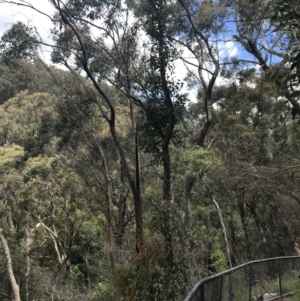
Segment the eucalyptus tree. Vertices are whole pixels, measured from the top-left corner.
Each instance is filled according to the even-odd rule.
[[[249,65],[258,65],[265,74],[272,78],[278,87],[279,94],[286,97],[292,107],[292,114],[294,116],[300,113],[300,106],[298,100],[298,95],[293,86],[293,81],[295,78],[290,71],[286,63],[290,60],[291,63],[295,53],[291,44],[292,39],[289,38],[290,31],[287,24],[282,22],[279,16],[288,16],[288,14],[290,19],[288,23],[292,26],[293,13],[289,15],[289,8],[291,4],[283,1],[249,1],[239,0],[231,2],[233,20],[236,30],[232,35],[233,40],[237,42],[250,56],[249,58],[235,57],[233,61],[236,64],[243,62]],[[297,7],[296,1],[291,3]],[[295,69],[295,64],[291,69]]]
[[[277,26],[277,32],[281,32],[284,34],[286,43],[290,49],[284,53],[284,57],[283,64],[288,65],[290,69],[287,73],[283,74],[278,71],[272,75],[274,77],[281,82],[281,88],[285,89],[286,85],[291,91],[290,98],[296,97],[295,98],[299,97],[298,87],[299,85],[299,29],[298,23],[299,23],[299,1],[290,1],[289,3],[279,0],[273,2],[273,11],[272,20]],[[299,103],[294,103],[292,113],[294,117],[300,111],[299,107]]]
[[[288,201],[293,209],[299,200],[298,198],[299,192],[292,179],[287,175],[291,173],[298,177],[293,162],[298,162],[298,155],[290,148],[293,143],[293,129],[296,125],[289,113],[289,106],[276,97],[276,85],[272,82],[262,79],[253,69],[241,71],[238,75],[239,85],[219,86],[214,96],[218,101],[218,108],[215,113],[217,122],[212,136],[214,140],[214,146],[221,156],[226,169],[224,175],[227,180],[221,175],[217,176],[220,190],[226,201],[231,207],[232,213],[229,221],[232,240],[233,255],[246,251],[243,256],[249,259],[261,257],[288,254],[293,251],[293,245],[298,235],[286,220],[286,212],[290,211],[289,206],[285,207]],[[237,229],[243,229],[243,239],[238,242]],[[285,246],[281,245],[283,235],[287,237]],[[254,245],[256,238],[261,237],[258,244]],[[276,231],[278,235],[278,240],[272,235]],[[273,222],[275,215],[278,222]]]
[[[2,247],[4,251],[7,274],[10,282],[13,299],[20,301],[20,290],[16,275],[21,270],[15,267],[16,263],[13,256],[13,249],[9,242],[10,234],[15,232],[16,227],[20,225],[17,220],[16,216],[12,215],[17,206],[14,189],[18,189],[20,185],[20,179],[15,171],[10,173],[8,169],[13,169],[20,164],[24,159],[24,149],[17,145],[10,145],[12,146],[0,147],[0,172],[2,180],[1,182],[0,189],[1,207],[0,205],[1,214],[0,239]],[[14,247],[18,248],[17,242]]]
[[[115,124],[116,120],[115,101],[113,97],[105,92],[100,83],[104,81],[112,82],[111,79],[121,73],[121,68],[126,65],[124,62],[124,55],[121,40],[126,37],[130,27],[129,23],[129,11],[125,8],[126,4],[119,1],[113,3],[109,1],[95,1],[91,2],[79,1],[58,1],[54,0],[49,2],[51,3],[56,12],[54,16],[45,15],[53,21],[54,27],[52,31],[54,43],[52,57],[52,61],[56,63],[62,63],[73,72],[77,69],[84,71],[98,94],[93,95],[95,103],[109,126],[111,135],[119,154],[122,168],[127,179],[130,187],[134,202],[136,227],[136,248],[139,252],[143,243],[142,203],[139,188],[138,166],[136,168],[136,180],[130,166],[117,132]],[[25,1],[14,2],[6,1],[2,2],[22,5],[36,9]],[[112,54],[117,51],[118,67],[116,67],[116,62]],[[130,98],[128,93],[132,93],[129,86],[129,90],[122,90],[125,95]],[[22,35],[20,39],[28,40],[26,35]],[[17,43],[16,49],[24,43]],[[39,44],[46,44],[39,39]],[[96,52],[102,55],[97,57]],[[137,37],[133,33],[131,37]],[[29,48],[33,45],[29,42]],[[117,85],[117,79],[113,82]],[[138,156],[136,162],[137,166],[138,164]],[[133,45],[131,42],[127,45]],[[93,60],[98,62],[94,64]],[[134,117],[132,120],[134,126]]]
[[[93,215],[92,219],[89,208],[83,203],[81,198],[93,200],[73,169],[67,169],[63,157],[58,156],[54,134],[54,97],[44,93],[37,93],[30,95],[26,91],[4,103],[0,108],[3,124],[7,128],[6,139],[1,147],[0,165],[1,179],[0,191],[1,203],[1,210],[4,218],[1,223],[2,236],[9,262],[15,266],[15,272],[20,281],[20,294],[22,299],[29,300],[42,292],[33,288],[41,283],[35,273],[40,273],[39,268],[47,266],[48,272],[43,275],[45,282],[48,277],[47,273],[52,274],[53,278],[47,284],[47,289],[54,285],[58,278],[69,285],[77,281],[85,282],[83,275],[87,275],[86,279],[94,285],[94,276],[89,267],[90,256],[94,256],[94,249],[91,244],[95,245],[98,252],[102,247],[100,243],[93,244],[94,236],[99,235],[99,231],[94,229],[105,224]],[[92,231],[86,242],[82,237],[86,226]],[[60,273],[61,277],[56,276],[56,267],[65,273]],[[13,247],[8,255],[7,248],[13,241]],[[79,276],[74,277],[74,270],[80,271]],[[94,221],[87,226],[86,219]],[[93,211],[101,214],[98,208]],[[2,290],[9,293],[3,285]],[[8,275],[12,275],[11,270]]]
[[[190,1],[181,0],[172,3],[168,13],[174,18],[166,18],[168,22],[168,26],[172,31],[171,39],[177,46],[180,51],[177,59],[181,59],[188,71],[188,81],[193,85],[197,85],[203,93],[201,99],[203,103],[203,109],[200,116],[201,120],[197,129],[197,137],[193,142],[193,146],[204,148],[207,137],[213,125],[213,91],[215,88],[217,79],[219,78],[226,63],[227,54],[221,49],[221,45],[224,41],[224,36],[226,33],[226,24],[229,14],[226,1]],[[188,236],[190,234],[192,227],[191,213],[193,200],[192,193],[197,177],[191,174],[187,174],[185,181],[185,231]],[[216,208],[222,221],[222,216],[219,205],[215,198],[212,190],[207,186],[208,192],[210,190],[211,200],[216,206]],[[225,225],[222,223],[223,227],[224,239],[229,251],[229,246],[227,240]],[[228,264],[231,266],[230,254],[228,257]],[[199,175],[200,179],[204,175]]]

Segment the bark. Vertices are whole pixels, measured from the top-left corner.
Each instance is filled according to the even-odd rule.
[[[233,214],[234,216],[234,207],[232,203],[231,204],[230,222],[229,224],[230,232],[230,236],[231,254],[232,263],[235,267],[237,265],[236,260],[236,256],[237,252],[236,247],[236,241],[235,230],[234,219]]]
[[[118,208],[118,218],[116,227],[117,229],[115,232],[115,238],[116,246],[117,244],[119,250],[122,248],[123,244],[123,239],[125,231],[125,221],[126,205],[126,201],[129,190],[128,190],[126,194],[125,189],[125,183],[123,167],[121,165],[120,172],[120,176],[121,188],[119,201]]]
[[[139,149],[138,134],[134,113],[133,103],[131,99],[130,104],[130,109],[132,125],[134,137],[135,162],[135,180],[137,197],[139,200],[136,204],[135,210],[136,218],[139,224],[138,225],[136,229],[137,231],[137,235],[139,232],[139,236],[137,236],[138,241],[137,239],[136,251],[138,252],[143,249],[143,219],[142,200],[141,196],[140,179],[140,164]]]
[[[162,88],[164,95],[164,104],[168,111],[168,125],[166,129],[165,134],[162,141],[162,149],[163,171],[163,198],[164,202],[165,224],[165,239],[166,247],[172,251],[173,246],[171,228],[171,217],[172,199],[173,201],[171,190],[171,164],[169,147],[170,143],[173,133],[176,120],[170,91],[168,85],[166,74],[166,68],[167,64],[165,52],[164,30],[161,18],[158,18],[158,28],[159,34],[158,45],[159,65],[159,69],[161,80]],[[159,16],[160,12],[156,12]]]
[[[223,218],[221,210],[218,203],[215,198],[214,195],[211,195],[212,200],[217,210],[218,216],[221,224],[223,236],[224,241],[225,245],[227,259],[229,268],[232,268],[231,253],[229,241],[228,242],[226,227]]]
[[[252,204],[247,203],[247,205],[250,210],[250,211],[254,218],[257,228],[260,233],[262,241],[265,243],[267,242],[266,236],[265,235],[264,230],[261,224],[259,216],[256,209],[255,199]]]
[[[88,294],[90,294],[91,284],[90,274],[90,270],[89,266],[88,257],[86,256],[84,256],[84,259],[86,267],[87,272],[86,275],[86,281],[88,289]]]
[[[185,233],[188,237],[192,227],[191,211],[192,205],[192,188],[194,184],[195,180],[195,177],[193,176],[187,176],[185,182],[185,216],[184,223],[185,229]]]
[[[115,270],[114,250],[113,241],[114,234],[113,233],[113,226],[111,209],[112,205],[111,191],[110,187],[109,178],[109,174],[106,159],[103,151],[99,143],[98,142],[98,147],[102,160],[104,169],[104,173],[106,185],[106,209],[107,215],[106,213],[108,232],[108,238],[109,254],[111,269],[113,273]]]
[[[107,218],[108,236],[109,254],[111,269],[114,274],[115,266],[114,254],[113,237],[113,227],[112,222],[111,203],[111,195],[109,192],[109,197],[108,195],[106,199],[107,201]]]
[[[125,184],[124,173],[121,166],[120,178],[122,185],[119,201],[118,208],[118,219],[116,227],[117,227],[117,231],[115,231],[115,237],[116,245],[118,246],[119,250],[122,248],[123,244],[123,240],[125,232],[125,229],[127,225],[132,219],[131,214],[127,220],[125,220],[126,208],[126,202],[130,191],[130,187],[127,187],[125,192]]]
[[[163,171],[164,169],[163,176],[163,189],[164,211],[164,231],[165,241],[167,248],[172,248],[172,243],[171,222],[171,212],[172,204],[171,183],[171,169],[170,158],[169,149],[168,147],[165,149],[163,149]]]
[[[244,199],[244,193],[242,193],[242,194],[238,196],[238,202],[239,212],[241,220],[242,226],[244,233],[245,237],[246,249],[247,256],[248,261],[251,261],[253,256],[252,255],[252,249],[250,241],[250,232],[248,224],[246,217],[247,212],[246,211],[246,203]]]
[[[0,229],[0,235],[1,243],[3,247],[5,255],[6,260],[7,270],[8,274],[12,289],[14,301],[21,301],[19,289],[19,287],[16,281],[14,274],[12,265],[12,261],[9,247],[7,243],[7,241],[2,231],[4,230]]]
[[[30,291],[29,293],[30,287],[29,289],[30,284],[30,280],[31,264],[30,254],[31,246],[31,232],[27,224],[25,227],[25,249],[26,261],[25,286],[26,301],[29,301],[30,299]]]

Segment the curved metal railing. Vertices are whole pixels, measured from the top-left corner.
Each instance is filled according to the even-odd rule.
[[[300,263],[300,256],[291,256],[287,257],[279,257],[253,261],[246,263],[223,272],[206,278],[197,283],[184,301],[251,301],[274,300],[293,294],[300,292],[300,281],[299,277]]]

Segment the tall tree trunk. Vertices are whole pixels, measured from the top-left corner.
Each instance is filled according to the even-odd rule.
[[[186,178],[185,183],[185,215],[184,219],[185,235],[189,236],[192,226],[191,212],[192,204],[192,188],[194,184],[195,180],[195,177],[193,176],[189,176],[189,174]]]
[[[30,254],[31,246],[31,232],[27,224],[25,227],[25,247],[26,265],[26,269],[25,278],[26,276],[25,283],[25,287],[26,301],[30,301],[30,287],[29,289],[30,283],[31,264]]]
[[[230,238],[231,252],[231,256],[232,262],[235,267],[236,263],[236,253],[237,255],[236,244],[235,228],[234,221],[234,207],[232,203],[231,202],[231,206],[230,211],[231,211],[230,216],[229,229],[230,227]]]
[[[106,158],[99,142],[98,143],[98,147],[102,160],[104,168],[104,173],[106,185],[106,192],[105,190],[106,196],[106,212],[107,212],[106,216],[107,220],[108,236],[109,255],[110,261],[111,269],[114,274],[115,268],[114,251],[113,240],[114,242],[113,226],[111,209],[112,205],[111,192],[109,180],[109,175]]]
[[[3,233],[3,231],[0,227],[0,237],[1,243],[3,247],[5,255],[7,267],[7,270],[8,274],[12,289],[14,301],[21,301],[19,289],[19,287],[16,281],[13,270],[11,256],[8,244],[7,245],[7,241]]]
[[[164,222],[163,220],[164,226],[164,232],[165,240],[167,248],[172,248],[172,244],[173,244],[172,240],[171,225],[171,214],[172,204],[171,183],[171,171],[170,156],[169,149],[167,146],[163,151],[163,187],[164,213]]]
[[[123,166],[125,174],[126,174],[129,185],[133,196],[135,212],[136,232],[136,250],[138,253],[142,250],[141,246],[143,246],[143,219],[141,209],[141,198],[140,194],[137,190],[136,188],[136,184],[130,172],[130,171],[126,158],[124,151],[120,144],[113,125],[110,125],[110,129],[113,140],[118,150],[120,157],[121,161],[121,165]]]
[[[115,268],[114,250],[113,241],[114,241],[113,236],[114,238],[113,231],[113,226],[112,219],[111,206],[112,202],[111,201],[111,195],[110,191],[109,191],[106,198],[107,204],[107,218],[108,236],[109,254],[111,269],[114,274]]]
[[[136,251],[138,252],[143,250],[143,219],[142,200],[141,196],[140,179],[140,167],[139,148],[138,133],[135,119],[134,112],[133,102],[131,99],[130,104],[130,109],[131,119],[134,137],[135,160],[135,182],[136,192],[139,200],[140,201],[136,203],[135,211],[136,219],[139,223],[136,228],[138,241],[137,240]]]
[[[215,206],[217,210],[218,215],[221,225],[223,236],[224,241],[225,245],[227,259],[229,268],[232,268],[231,254],[231,250],[227,235],[226,227],[224,222],[221,210],[218,203],[215,198],[213,194],[211,194],[212,201]]]
[[[244,193],[242,192],[243,193],[238,196],[238,202],[239,212],[241,220],[243,231],[244,231],[246,248],[247,258],[249,261],[252,260],[252,256],[253,256],[252,252],[252,248],[250,242],[250,232],[248,224],[246,217],[247,212],[246,209],[246,203],[244,199]]]
[[[165,52],[166,47],[165,34],[164,26],[160,15],[162,11],[158,11],[156,7],[153,4],[153,8],[156,14],[158,26],[158,47],[159,69],[161,81],[161,87],[164,94],[164,104],[168,111],[168,125],[162,138],[162,145],[163,175],[163,190],[164,212],[165,218],[164,224],[165,231],[164,231],[166,247],[170,255],[171,265],[173,260],[172,253],[173,245],[171,229],[171,215],[172,205],[173,197],[172,199],[171,180],[171,165],[170,152],[169,147],[171,139],[173,135],[176,119],[171,95],[167,79],[166,71],[166,67],[168,63],[168,56]]]
[[[247,205],[250,210],[250,211],[254,218],[255,222],[256,225],[259,232],[261,236],[261,241],[262,239],[263,243],[266,243],[267,241],[264,231],[263,227],[262,227],[260,219],[256,209],[256,202],[254,199],[253,201],[250,205],[250,203],[247,203]]]
[[[125,223],[126,203],[127,196],[129,192],[129,190],[128,189],[126,193],[125,190],[125,178],[124,171],[122,166],[121,164],[120,173],[120,179],[121,185],[119,201],[118,206],[118,219],[116,224],[115,239],[116,244],[118,248],[117,252],[118,250],[119,252],[123,245],[123,239],[125,231]]]

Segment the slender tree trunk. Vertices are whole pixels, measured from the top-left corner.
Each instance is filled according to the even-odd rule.
[[[137,205],[135,209],[136,211],[137,220],[139,221],[139,224],[137,228],[137,233],[141,232],[137,238],[139,238],[138,243],[136,247],[137,252],[139,252],[139,250],[143,250],[143,219],[142,200],[141,196],[140,179],[140,164],[139,149],[138,134],[134,113],[133,103],[131,99],[130,104],[130,108],[131,118],[134,136],[135,161],[135,176],[136,192],[138,196],[139,202],[135,205]]]
[[[170,152],[169,147],[171,139],[173,135],[176,119],[171,95],[167,79],[166,71],[166,67],[168,63],[168,56],[165,52],[166,46],[164,26],[162,22],[160,14],[161,13],[153,4],[153,8],[156,14],[158,26],[158,47],[159,69],[161,81],[161,87],[164,94],[164,104],[168,111],[168,125],[162,138],[162,145],[163,175],[163,190],[164,212],[164,224],[165,232],[164,234],[165,238],[166,248],[169,254],[170,264],[172,264],[173,258],[173,246],[171,224],[172,199],[171,180],[171,165]]]
[[[231,252],[231,256],[232,262],[235,267],[236,263],[236,240],[235,233],[234,216],[234,207],[232,203],[231,204],[230,222],[229,224],[230,232],[230,238]]]
[[[111,209],[112,203],[111,196],[111,192],[109,180],[109,176],[106,158],[102,149],[100,143],[98,143],[98,147],[100,154],[101,155],[104,168],[104,173],[106,185],[106,209],[107,215],[106,213],[108,232],[108,238],[109,254],[111,269],[113,273],[115,270],[114,250],[113,241],[114,241],[113,226]]]
[[[250,242],[250,238],[249,227],[246,218],[246,204],[244,199],[244,195],[240,195],[239,197],[238,195],[238,203],[240,216],[245,237],[246,249],[247,256],[249,261],[252,260],[252,250]]]
[[[113,225],[112,221],[111,204],[111,195],[110,190],[109,192],[106,199],[107,201],[107,218],[108,236],[109,254],[110,261],[111,267],[112,272],[114,273],[115,269],[114,249],[113,242]]]
[[[192,226],[191,212],[192,204],[192,188],[194,184],[195,180],[195,177],[193,176],[188,176],[186,177],[185,186],[185,220],[184,218],[185,233],[188,237],[189,236]]]
[[[164,211],[164,232],[165,240],[167,248],[172,248],[172,243],[171,222],[171,214],[172,204],[171,183],[171,169],[170,158],[169,149],[168,147],[165,149],[163,149],[163,171],[164,169],[163,176],[163,189]]]
[[[128,182],[132,192],[133,196],[135,212],[136,232],[136,251],[139,253],[141,250],[141,246],[143,246],[143,220],[141,208],[141,198],[139,192],[137,191],[135,182],[130,172],[129,168],[124,151],[120,144],[116,134],[114,126],[110,124],[110,129],[112,137],[117,148],[120,156],[121,161],[121,165],[123,166],[125,174],[126,174]]]
[[[256,225],[259,232],[260,232],[262,241],[265,243],[267,242],[263,227],[261,225],[260,219],[257,213],[255,201],[254,200],[253,204],[247,204],[254,218],[255,222]]]
[[[8,244],[7,245],[7,241],[2,231],[3,231],[0,227],[0,237],[1,243],[3,247],[5,255],[7,267],[8,274],[12,289],[14,301],[21,301],[19,289],[19,287],[16,281],[13,270],[11,256]]]
[[[25,285],[26,301],[30,301],[30,287],[29,289],[30,283],[31,264],[30,254],[31,246],[31,232],[27,224],[25,227],[25,246],[26,264],[26,270],[25,277],[26,277],[25,281]]]
[[[223,218],[222,213],[220,209],[219,205],[215,198],[213,194],[211,196],[213,203],[217,210],[218,216],[221,224],[225,246],[227,259],[229,268],[232,268],[231,254],[231,250],[227,235],[226,227]]]
[[[122,165],[121,164],[120,173],[120,179],[121,185],[119,201],[118,208],[118,218],[116,227],[117,231],[115,233],[115,241],[117,246],[119,250],[118,251],[122,248],[123,244],[123,239],[125,231],[125,223],[126,203],[127,196],[129,192],[129,190],[125,193],[125,184],[124,173]]]

